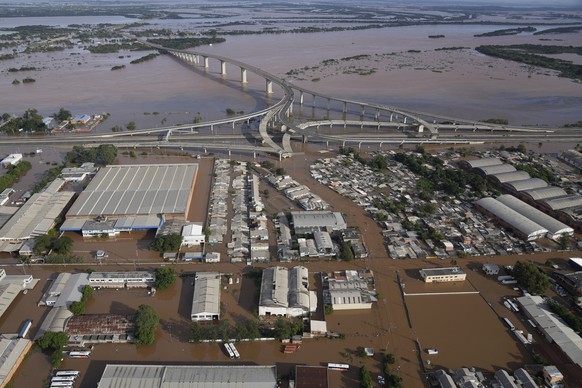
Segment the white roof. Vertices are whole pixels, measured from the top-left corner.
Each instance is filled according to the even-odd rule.
[[[198,236],[202,235],[202,225],[196,224],[188,224],[183,226],[182,231],[182,236]]]
[[[516,171],[516,168],[509,164],[497,164],[499,165],[486,166],[475,168],[480,171],[484,173],[482,174],[488,175],[501,174],[505,173],[514,172]]]
[[[17,338],[16,335],[2,335],[0,338],[0,386],[4,386],[8,383],[7,379],[15,367],[19,366],[19,361],[31,344],[30,340],[22,338]]]
[[[66,216],[131,215],[167,214],[185,213],[197,174],[197,164],[163,164],[161,165],[131,165],[107,166],[99,171],[68,212]]]
[[[220,315],[220,278],[221,276],[219,272],[197,272],[194,284],[194,290],[191,314],[193,315],[206,313],[207,314],[211,314]]]
[[[255,365],[249,366],[232,365],[218,366],[209,365],[203,366],[188,365],[180,366],[150,365],[120,365],[108,364],[105,369],[98,384],[98,388],[133,388],[137,387],[144,388],[275,388],[277,384],[276,366],[259,366]]]
[[[565,196],[568,194],[561,188],[556,186],[549,186],[540,188],[526,190],[522,191],[525,195],[526,194],[534,200],[538,200],[551,198]]]
[[[290,269],[283,267],[276,266],[267,268],[263,270],[260,295],[260,306],[300,307],[307,309],[310,307],[308,286],[308,272],[307,268],[300,266],[294,267]]]
[[[491,197],[485,197],[475,202],[475,204],[479,206],[513,228],[530,238],[530,237],[541,236],[547,234],[548,230],[512,209]]]
[[[551,235],[566,234],[564,233],[571,234],[575,231],[570,227],[550,216],[533,207],[511,195],[502,195],[496,199],[498,201],[543,227],[547,229]]]
[[[503,163],[499,158],[494,157],[490,157],[488,158],[483,158],[471,160],[465,160],[464,162],[468,164],[473,168],[488,166],[504,164]]]
[[[548,186],[547,182],[541,179],[537,178],[531,178],[529,179],[520,180],[516,181],[506,182],[505,185],[511,189],[517,192],[538,188],[546,187]]]
[[[560,197],[551,199],[547,199],[543,201],[545,204],[553,210],[559,210],[573,207],[582,206],[582,196],[576,195],[569,195],[571,196]]]
[[[507,172],[494,174],[493,177],[495,177],[497,181],[501,183],[510,182],[520,181],[530,179],[531,177],[528,172],[522,171],[514,171],[512,172]]]

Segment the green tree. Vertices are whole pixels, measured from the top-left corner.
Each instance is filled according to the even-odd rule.
[[[285,175],[285,169],[283,168],[277,168],[275,172],[277,176],[278,175]]]
[[[41,255],[46,253],[50,250],[52,242],[51,238],[47,235],[43,235],[36,238],[35,243],[33,249],[33,253],[36,255]]]
[[[290,323],[285,319],[282,317],[278,317],[274,328],[274,334],[275,338],[279,340],[288,339],[293,335]]]
[[[118,153],[117,147],[111,144],[102,144],[97,147],[95,162],[100,163],[106,165],[113,163]]]
[[[51,350],[62,349],[68,342],[68,335],[63,332],[49,332],[44,333],[36,342],[39,347],[44,350]]]
[[[563,234],[560,238],[558,242],[559,246],[561,250],[566,250],[569,248],[571,240],[571,236],[566,234]]]
[[[350,261],[354,260],[354,255],[352,249],[351,243],[350,242],[346,242],[344,241],[341,246],[342,260],[346,261]]]
[[[54,252],[58,254],[67,255],[71,254],[73,245],[73,242],[71,238],[64,236],[52,241],[52,248]]]
[[[204,339],[204,335],[205,333],[203,328],[201,324],[197,322],[194,322],[191,327],[190,334],[190,341],[196,343],[198,343]]]
[[[164,252],[171,251],[175,251],[179,249],[182,243],[182,236],[178,233],[169,233],[171,234],[161,236],[155,239],[150,245],[150,249],[157,251]]]
[[[176,275],[174,269],[169,267],[160,267],[155,270],[155,274],[156,278],[155,283],[155,287],[158,289],[165,289],[172,285],[176,282]]]
[[[86,306],[84,302],[80,301],[73,301],[69,307],[69,309],[75,316],[84,315]]]
[[[53,117],[59,122],[66,121],[64,120],[68,120],[72,117],[71,112],[61,107],[58,112],[53,114]]]
[[[370,373],[366,367],[367,366],[362,366],[360,370],[360,387],[363,388],[372,388],[372,378]]]
[[[155,340],[155,336],[156,330],[159,324],[159,318],[157,314],[154,309],[150,306],[143,304],[138,307],[137,313],[135,318],[136,330],[136,343],[142,345],[148,345],[152,344]]]
[[[127,130],[133,131],[133,130],[137,129],[137,125],[134,121],[130,121],[127,125],[127,127],[126,125]]]
[[[22,119],[22,127],[24,131],[29,132],[34,132],[44,130],[47,128],[43,122],[43,116],[39,115],[36,109],[29,109],[24,112]]]
[[[519,286],[526,290],[530,293],[536,295],[542,295],[546,292],[550,285],[548,277],[544,272],[533,263],[517,261],[516,265],[514,266],[513,275],[517,281]]]

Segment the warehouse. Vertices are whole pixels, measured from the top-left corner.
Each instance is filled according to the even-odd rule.
[[[95,288],[114,288],[118,289],[127,288],[145,288],[153,286],[155,282],[155,275],[153,272],[143,271],[122,271],[118,272],[92,272],[89,276],[89,285]]]
[[[517,170],[512,165],[506,164],[500,164],[496,165],[479,167],[475,168],[475,172],[485,176],[507,173],[515,172]]]
[[[8,168],[9,166],[13,166],[18,164],[23,159],[23,155],[21,154],[10,154],[0,162],[4,168]]]
[[[524,190],[519,193],[526,199],[535,201],[545,199],[560,197],[567,196],[567,194],[562,188],[555,186],[544,187],[540,188]]]
[[[102,235],[113,235],[134,230],[158,229],[166,219],[185,220],[189,209],[198,169],[196,164],[165,164],[163,165],[134,165],[106,166],[99,171],[68,212],[60,231],[81,231],[83,236]]]
[[[315,310],[317,306],[317,298],[315,292],[309,290],[308,269],[301,266],[294,267],[290,269],[276,266],[264,269],[263,272],[260,292],[259,307],[259,316],[269,315],[298,317],[307,315]]]
[[[2,334],[0,337],[0,386],[3,387],[9,385],[11,379],[14,374],[28,353],[32,346],[32,341],[23,338],[19,338],[17,334]]]
[[[55,224],[55,219],[61,215],[74,197],[74,192],[66,191],[58,192],[58,189],[65,181],[58,179],[44,191],[33,195],[0,229],[0,252],[16,252],[25,244],[27,240],[46,234]]]
[[[564,235],[573,235],[574,230],[563,223],[546,214],[511,195],[502,195],[496,200],[524,216],[548,230],[547,237],[554,240],[557,240]]]
[[[257,365],[227,365],[221,366],[205,365],[128,365],[107,364],[98,384],[97,388],[169,387],[194,388],[219,387],[255,388],[274,388],[278,387],[276,366],[272,365],[261,366]]]
[[[492,175],[490,177],[499,183],[502,183],[520,181],[530,179],[531,177],[528,172],[522,171],[515,171],[513,172],[509,172]]]
[[[467,168],[479,168],[488,166],[499,165],[503,164],[503,163],[499,158],[493,157],[487,157],[489,158],[485,158],[470,160],[464,160],[460,162],[460,166]]]
[[[316,231],[320,231],[324,230],[329,231],[337,231],[346,229],[347,225],[342,214],[338,212],[322,211],[298,211],[296,212],[291,212],[292,220],[296,234],[310,234]]]
[[[217,272],[197,272],[195,277],[193,299],[192,303],[191,316],[191,321],[207,321],[218,320],[220,317],[220,281],[221,275]]]
[[[503,187],[508,190],[514,192],[521,192],[521,191],[547,187],[549,185],[544,180],[537,178],[532,178],[516,181],[507,182],[503,184]]]
[[[475,206],[482,212],[493,217],[503,225],[511,229],[521,237],[530,241],[545,236],[548,232],[548,230],[512,209],[491,197],[485,197],[475,202]]]
[[[559,210],[576,207],[582,206],[582,197],[577,195],[571,195],[569,196],[547,199],[540,201],[542,205],[552,210]]]
[[[136,324],[134,315],[100,314],[93,314],[89,315],[71,316],[65,322],[64,332],[69,336],[69,343],[78,346],[85,346],[90,344],[109,343],[128,343],[135,342],[135,338]]]
[[[466,279],[466,274],[461,267],[451,267],[449,268],[438,268],[422,269],[419,271],[422,278],[426,283],[448,282],[463,281]]]

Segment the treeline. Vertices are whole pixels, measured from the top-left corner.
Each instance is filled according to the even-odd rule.
[[[110,43],[106,44],[103,44],[95,46],[89,46],[85,48],[89,51],[94,54],[107,53],[116,53],[121,50],[140,51],[151,50],[150,46],[140,43]]]
[[[565,321],[568,326],[577,333],[582,333],[582,318],[581,318],[568,308],[559,303],[549,299],[546,302],[550,308],[550,310],[556,314]]]
[[[582,30],[582,26],[573,26],[571,27],[559,27],[535,32],[533,35],[555,34],[575,33],[581,30]]]
[[[529,26],[527,27],[522,27],[506,29],[502,29],[484,33],[474,35],[474,37],[488,37],[497,36],[516,35],[523,32],[533,32],[537,31],[537,29],[533,27]]]
[[[8,69],[8,72],[17,72],[28,71],[32,71],[39,70],[35,67],[31,67],[23,66],[19,68],[13,68],[13,67]]]
[[[168,38],[148,39],[148,42],[168,48],[181,50],[200,46],[225,42],[226,40],[223,38],[212,36],[214,37],[208,38]]]
[[[21,117],[11,117],[11,115],[7,113],[2,114],[2,119],[7,122],[2,126],[0,130],[8,134],[15,134],[21,132],[34,132],[45,131],[47,128],[43,121],[43,117],[39,115],[37,110],[32,108],[26,110]]]
[[[352,147],[348,147],[340,146],[339,149],[340,154],[345,155],[353,155],[354,159],[362,164],[370,167],[375,170],[382,170],[388,167],[388,162],[386,158],[382,155],[378,154],[371,159],[367,159],[361,156],[356,149]]]
[[[0,177],[0,191],[2,191],[13,186],[14,183],[18,181],[20,177],[26,174],[32,167],[31,163],[27,161],[22,161],[18,164],[13,166],[8,167],[8,172]]]
[[[196,322],[192,324],[190,335],[190,341],[196,343],[203,341],[212,341],[221,340],[225,342],[231,339],[241,340],[244,339],[253,339],[260,338],[261,334],[257,320],[238,320],[234,326],[227,319],[222,319],[217,325],[213,324],[205,324]]]
[[[155,53],[151,53],[147,55],[137,59],[131,61],[130,64],[137,64],[151,60],[155,59],[156,57],[160,55],[160,54]]]
[[[104,165],[111,164],[117,156],[117,147],[110,144],[102,144],[97,147],[90,147],[86,148],[83,146],[74,146],[72,150],[65,155],[65,164],[77,164],[79,165],[87,162],[91,162]]]
[[[513,166],[518,170],[526,171],[532,177],[541,179],[549,183],[553,183],[558,182],[554,172],[550,169],[542,165],[517,164]]]
[[[459,169],[447,168],[442,160],[421,150],[420,153],[397,153],[394,157],[395,160],[405,165],[414,173],[427,179],[425,181],[433,185],[425,190],[441,190],[450,195],[456,196],[462,194],[465,190],[465,188],[468,184],[475,193],[480,194],[488,189],[488,183],[482,176]]]
[[[574,53],[582,56],[582,47],[566,46],[550,46],[522,44],[524,45],[495,46],[493,45],[480,46],[475,49],[483,54],[503,59],[510,60],[529,65],[537,66],[553,70],[559,71],[561,77],[582,80],[582,65],[574,64],[570,61],[555,58],[551,58],[535,54],[551,54]]]

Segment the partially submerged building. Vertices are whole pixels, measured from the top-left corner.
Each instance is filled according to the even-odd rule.
[[[220,286],[221,274],[217,272],[197,272],[195,277],[193,299],[192,303],[191,316],[191,321],[211,321],[220,319]]]
[[[296,211],[291,213],[292,222],[296,234],[311,234],[317,231],[339,231],[347,228],[346,222],[343,216],[340,212],[322,211]]]
[[[194,388],[221,387],[254,388],[274,388],[278,387],[276,366],[272,365],[257,366],[253,365],[226,365],[222,366],[208,365],[140,365],[107,364],[97,386],[99,388],[116,388],[151,387],[171,387]]]
[[[5,387],[9,382],[32,346],[32,341],[24,338],[20,338],[17,334],[2,334],[0,337],[0,386]]]
[[[448,282],[463,281],[466,279],[466,274],[461,267],[450,267],[448,268],[432,268],[422,269],[419,271],[422,278],[426,283]]]
[[[309,290],[308,268],[300,266],[294,267],[289,269],[284,267],[277,266],[264,269],[261,284],[259,304],[259,316],[270,315],[289,317],[298,317],[305,316],[317,309],[317,297],[315,292]]]
[[[371,272],[367,272],[363,273],[355,270],[348,270],[344,271],[337,271],[327,275],[323,278],[324,290],[324,303],[331,305],[334,310],[370,309],[373,302],[377,301],[375,292],[373,289],[373,276]]]
[[[113,165],[102,168],[87,187],[79,196],[66,215],[66,219],[60,229],[62,231],[79,231],[85,236],[117,235],[123,232],[157,229],[168,219],[185,220],[188,213],[198,170],[197,164],[163,164],[161,165]]]
[[[122,271],[118,272],[112,271],[114,272],[92,272],[89,276],[89,285],[95,288],[114,288],[118,289],[127,288],[145,288],[153,286],[155,283],[155,275],[153,272],[145,271]]]

